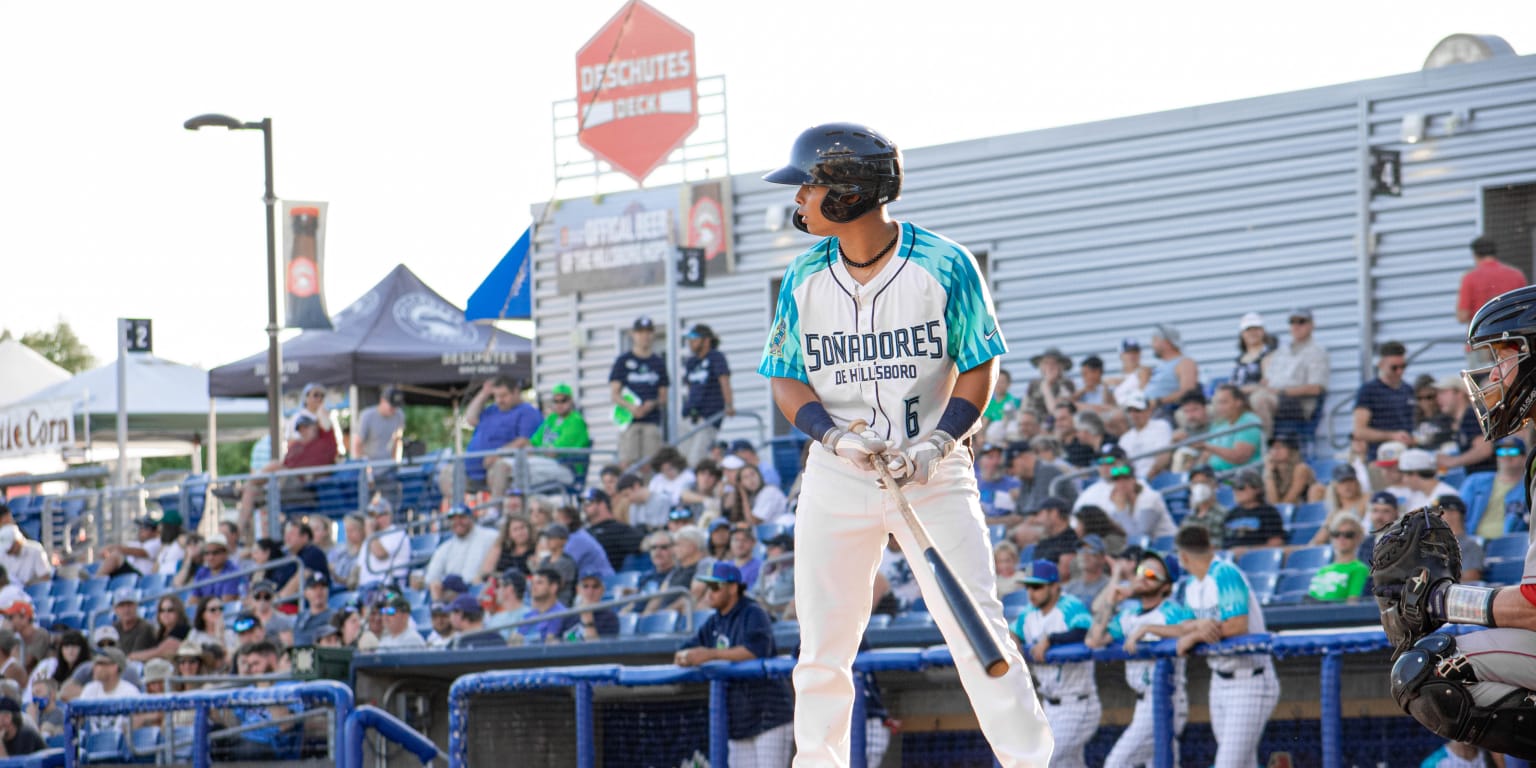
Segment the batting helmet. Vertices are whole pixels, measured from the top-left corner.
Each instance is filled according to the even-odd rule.
[[[849,222],[878,207],[899,198],[902,176],[902,156],[896,145],[874,130],[853,123],[829,123],[806,129],[795,141],[788,164],[763,176],[763,180],[781,184],[827,186],[829,190],[821,205],[821,213],[831,221],[841,223]],[[803,218],[796,213],[794,224],[800,231],[808,231]]]
[[[1468,328],[1468,342],[1473,353],[1482,357],[1484,365],[1462,371],[1462,375],[1485,437],[1491,441],[1513,433],[1522,427],[1536,404],[1536,364],[1531,353],[1536,344],[1536,286],[1527,286],[1503,294],[1489,301],[1474,316]]]

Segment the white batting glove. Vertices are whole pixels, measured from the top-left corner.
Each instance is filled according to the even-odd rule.
[[[893,479],[902,486],[912,483],[920,485],[926,484],[937,470],[939,463],[953,451],[956,445],[956,439],[941,430],[936,430],[926,438],[911,445],[904,451],[893,452],[887,455],[888,469]]]
[[[821,443],[840,457],[862,470],[873,470],[872,457],[887,452],[890,447],[888,443],[871,429],[865,429],[860,432],[853,432],[840,428],[835,428],[824,434]]]

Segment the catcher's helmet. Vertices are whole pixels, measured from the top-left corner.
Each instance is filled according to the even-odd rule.
[[[831,221],[845,223],[899,197],[902,175],[902,156],[896,145],[874,130],[853,123],[828,123],[808,129],[797,138],[788,164],[763,176],[766,181],[782,184],[828,186],[829,190],[821,205],[821,212]],[[802,217],[797,214],[794,223],[802,232],[807,229]]]
[[[1468,328],[1468,345],[1482,363],[1461,372],[1485,438],[1492,441],[1516,432],[1531,415],[1532,406],[1536,406],[1536,364],[1531,353],[1536,346],[1536,286],[1527,286],[1503,294],[1489,301],[1474,316]]]

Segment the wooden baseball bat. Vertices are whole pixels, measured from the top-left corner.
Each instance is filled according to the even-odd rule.
[[[942,596],[987,675],[995,678],[1008,673],[1009,665],[995,638],[989,630],[980,609],[967,589],[955,575],[935,546],[912,506],[900,489],[879,455],[872,463],[886,490],[890,493],[911,533],[917,541],[934,576]],[[856,422],[848,429],[857,433],[864,429],[860,422]]]

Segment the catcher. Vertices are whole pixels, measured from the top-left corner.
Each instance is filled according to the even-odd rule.
[[[1460,551],[1455,536],[1434,507],[1412,511],[1379,534],[1372,558],[1372,570],[1383,626],[1397,653],[1391,679],[1392,695],[1407,712],[1437,735],[1528,760],[1536,758],[1536,545],[1528,550],[1521,585],[1500,588],[1460,585]],[[1536,289],[1535,285],[1504,293],[1485,304],[1470,322],[1468,340],[1475,355],[1486,355],[1489,364],[1462,372],[1484,435],[1490,442],[1523,429],[1536,404]],[[1435,632],[1447,622],[1497,628],[1458,635]],[[1529,464],[1526,473],[1527,492],[1536,492],[1536,473]]]

